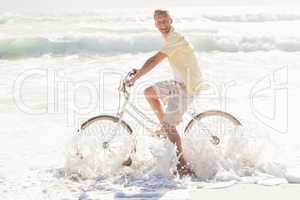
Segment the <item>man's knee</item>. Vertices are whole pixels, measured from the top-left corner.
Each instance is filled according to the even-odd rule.
[[[151,98],[155,97],[155,91],[153,87],[151,86],[149,87],[148,87],[144,90],[144,94],[146,98]]]

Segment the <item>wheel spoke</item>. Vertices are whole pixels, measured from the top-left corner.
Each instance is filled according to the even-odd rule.
[[[123,122],[117,123],[116,118],[111,116],[100,116],[96,118],[91,118],[91,121],[88,121],[82,130],[81,138],[83,142],[86,146],[86,142],[92,141],[95,147],[88,145],[90,149],[95,148],[90,152],[96,152],[101,155],[108,159],[114,159],[120,164],[127,159],[129,155],[134,147],[134,142],[132,141],[131,134],[130,130],[126,127],[127,125]],[[119,159],[116,158],[118,155]],[[113,160],[109,162],[114,162]]]
[[[240,125],[240,122],[235,118],[228,113],[227,113],[220,111],[208,111],[197,115],[193,121],[189,123],[188,127],[186,129],[186,136],[197,133],[202,134],[206,137],[210,137],[215,141],[220,140],[220,145],[224,144],[229,137],[234,134],[235,134],[236,127]]]

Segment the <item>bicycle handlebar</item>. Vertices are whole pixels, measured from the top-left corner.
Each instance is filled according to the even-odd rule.
[[[120,84],[119,89],[120,92],[124,93],[125,97],[128,98],[130,93],[128,92],[127,87],[125,82],[128,80],[130,81],[136,73],[137,71],[136,69],[132,69],[132,70],[128,72],[126,76],[122,79],[121,80]],[[130,86],[132,86],[131,84]]]
[[[136,69],[132,69],[132,70],[128,72],[126,78],[125,76],[125,81],[128,80],[129,82],[129,87],[133,86],[133,83],[131,81],[134,77],[134,76],[137,72],[137,70]]]

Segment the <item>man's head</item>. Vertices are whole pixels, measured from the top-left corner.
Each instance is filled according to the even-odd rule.
[[[162,34],[167,34],[171,28],[172,21],[173,21],[169,14],[170,13],[166,10],[159,10],[159,9],[154,11],[154,15],[155,25]]]

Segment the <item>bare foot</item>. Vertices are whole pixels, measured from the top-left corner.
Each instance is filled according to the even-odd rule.
[[[182,177],[187,176],[196,177],[196,175],[194,171],[192,171],[192,169],[186,165],[182,166],[184,165],[177,164],[177,170],[181,179]]]
[[[122,163],[123,166],[127,166],[128,167],[132,165],[132,160],[130,156],[129,158]]]

